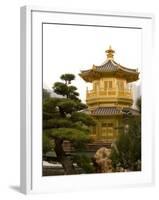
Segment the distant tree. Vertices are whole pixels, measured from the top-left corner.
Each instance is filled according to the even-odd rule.
[[[82,112],[80,112],[88,106],[82,103],[78,96],[77,88],[71,84],[75,77],[73,74],[65,74],[60,77],[65,82],[54,82],[53,89],[56,94],[63,96],[62,98],[57,98],[49,97],[43,101],[43,134],[49,139],[54,141],[54,150],[57,157],[57,161],[61,163],[63,167],[66,174],[75,174],[76,172],[73,165],[73,158],[67,156],[63,148],[63,144],[65,140],[70,141],[75,148],[81,143],[84,143],[90,140],[90,128],[88,127],[95,125],[94,120],[88,115]]]
[[[50,96],[50,94],[47,89],[43,89],[43,100],[45,100],[49,98]]]

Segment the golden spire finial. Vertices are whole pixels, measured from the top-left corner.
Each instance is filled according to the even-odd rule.
[[[107,53],[107,59],[112,60],[113,60],[114,55],[115,51],[111,48],[111,45],[110,45],[108,50],[104,51]]]

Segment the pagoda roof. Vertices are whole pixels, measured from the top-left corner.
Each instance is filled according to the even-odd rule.
[[[94,116],[108,116],[119,115],[123,115],[125,112],[130,113],[134,116],[138,116],[140,115],[138,110],[136,110],[132,108],[128,108],[112,107],[97,107],[99,108],[95,108],[94,110],[91,110],[90,114]]]
[[[113,55],[115,51],[111,49],[111,47],[110,46],[109,50],[105,51],[107,52],[107,59],[103,64],[99,65],[94,65],[93,64],[92,69],[86,70],[82,70],[80,74],[79,74],[84,80],[88,82],[92,82],[94,80],[98,79],[102,77],[114,77],[123,78],[127,80],[128,82],[132,82],[138,80],[139,76],[139,73],[137,69],[133,69],[127,68],[114,61],[113,57],[115,56]]]

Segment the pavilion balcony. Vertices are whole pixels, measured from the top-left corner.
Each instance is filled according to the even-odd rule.
[[[91,99],[92,98],[122,98],[131,99],[133,98],[132,94],[132,90],[130,89],[124,89],[120,90],[122,89],[112,88],[114,89],[101,90],[97,91],[93,90],[87,90],[86,95],[87,100]]]

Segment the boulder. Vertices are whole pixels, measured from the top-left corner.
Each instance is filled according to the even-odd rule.
[[[112,172],[112,162],[110,158],[109,158],[111,151],[112,150],[104,147],[100,147],[102,148],[98,149],[94,156],[93,161],[94,159],[94,163],[96,170],[97,173],[107,173]]]

